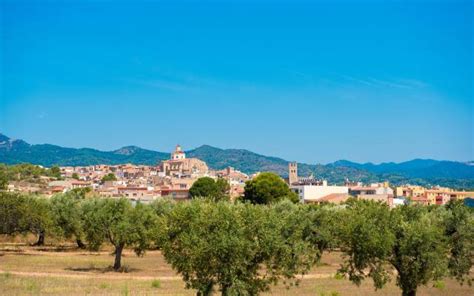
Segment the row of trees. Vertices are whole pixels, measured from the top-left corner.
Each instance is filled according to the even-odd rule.
[[[246,182],[245,187],[245,194],[241,200],[256,204],[268,204],[277,202],[282,200],[287,199],[295,203],[299,201],[298,195],[290,190],[290,189],[286,182],[279,176],[273,173],[266,172],[260,174],[256,177]],[[230,188],[228,181],[222,178],[215,179],[208,177],[203,177],[194,182],[189,192],[192,198],[209,198],[214,201],[229,200]]]
[[[287,199],[264,205],[241,202],[216,201],[212,198],[178,203],[165,199],[146,205],[139,203],[134,205],[126,199],[87,198],[82,191],[74,191],[66,194],[55,195],[50,199],[0,192],[0,212],[1,234],[13,235],[31,233],[38,235],[38,244],[44,243],[45,236],[58,236],[75,240],[79,247],[97,250],[104,244],[113,245],[115,257],[113,268],[118,271],[121,266],[121,256],[124,248],[132,248],[140,257],[148,249],[161,249],[166,260],[183,278],[188,288],[196,289],[199,295],[208,295],[217,288],[224,295],[254,295],[267,290],[274,284],[283,279],[290,285],[295,282],[297,275],[307,273],[318,261],[324,252],[339,249],[344,255],[344,260],[339,272],[358,285],[367,278],[372,279],[376,288],[382,288],[389,280],[394,279],[405,295],[416,295],[417,287],[450,275],[462,283],[471,281],[469,274],[474,258],[474,213],[460,202],[451,202],[443,207],[402,206],[391,210],[386,204],[353,200],[342,206],[326,205],[317,206],[296,204]]]
[[[26,164],[8,165],[0,163],[0,190],[3,190],[7,188],[9,182],[14,181],[25,181],[29,182],[36,183],[43,177],[52,177],[57,179],[61,179],[61,174],[59,166],[54,166],[50,168],[45,168],[38,166],[30,164]]]

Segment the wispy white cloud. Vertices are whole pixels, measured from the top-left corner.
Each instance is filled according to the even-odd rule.
[[[155,88],[179,92],[199,91],[200,90],[212,89],[229,87],[231,85],[228,83],[207,77],[199,76],[194,74],[186,73],[165,71],[161,69],[157,69],[157,73],[148,77],[130,78],[122,79],[129,83],[138,84]]]
[[[400,79],[386,80],[370,77],[363,79],[351,76],[345,75],[341,75],[341,77],[347,80],[368,86],[373,87],[386,87],[404,89],[412,89],[423,88],[429,85],[424,82],[413,79]]]
[[[343,78],[350,81],[356,82],[360,84],[363,84],[369,86],[377,86],[374,83],[368,80],[361,79],[346,75],[341,75],[342,77]]]

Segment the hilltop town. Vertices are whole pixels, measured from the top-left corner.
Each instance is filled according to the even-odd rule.
[[[226,180],[229,185],[228,195],[234,200],[244,195],[246,181],[252,179],[260,173],[249,175],[230,167],[220,170],[211,170],[204,161],[197,158],[187,157],[181,146],[178,144],[168,160],[161,161],[154,166],[126,164],[116,165],[66,166],[59,167],[60,179],[44,177],[42,184],[26,182],[10,182],[8,190],[51,196],[58,193],[64,193],[76,189],[86,189],[96,195],[103,197],[117,198],[124,197],[134,201],[149,202],[164,197],[169,197],[175,200],[186,200],[191,198],[189,192],[192,186],[199,178],[206,177]],[[435,186],[428,188],[422,186],[406,184],[399,186],[394,186],[387,182],[365,184],[348,180],[342,185],[329,184],[327,180],[317,178],[312,174],[308,176],[298,176],[298,163],[288,163],[288,176],[285,180],[291,190],[298,195],[301,203],[341,203],[352,197],[359,199],[380,201],[386,203],[392,207],[403,204],[409,201],[425,205],[442,205],[451,200],[462,200],[469,197],[474,199],[474,191],[461,191],[446,187]]]

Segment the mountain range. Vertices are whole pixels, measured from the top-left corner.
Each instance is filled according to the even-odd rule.
[[[326,165],[300,163],[298,167],[300,175],[304,176],[313,174],[318,178],[323,178],[335,183],[342,183],[346,178],[354,181],[371,182],[386,180],[396,183],[410,183],[424,185],[431,185],[436,184],[461,188],[474,188],[474,162],[467,162],[443,161],[427,159],[416,159],[410,161],[398,163],[391,162],[378,164],[368,163],[361,164],[345,160],[340,160]],[[70,166],[105,164],[121,164],[126,163],[150,165],[157,165],[161,160],[169,159],[170,154],[141,148],[136,146],[128,146],[112,151],[104,151],[88,148],[67,148],[55,145],[45,144],[32,145],[22,140],[14,140],[0,133],[0,163],[12,164],[25,163],[30,163],[49,167],[53,165]],[[283,176],[287,176],[288,161],[280,158],[261,155],[244,149],[222,149],[206,145],[185,152],[190,157],[196,157],[206,162],[213,169],[221,169],[230,166],[249,174],[261,171],[271,171]]]

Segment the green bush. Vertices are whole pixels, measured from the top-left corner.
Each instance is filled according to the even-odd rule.
[[[160,280],[156,279],[152,281],[151,286],[154,288],[159,288],[161,287],[161,283]]]
[[[433,285],[433,287],[434,287],[440,290],[444,290],[445,289],[445,285],[444,281],[438,280],[439,281],[435,281]]]

